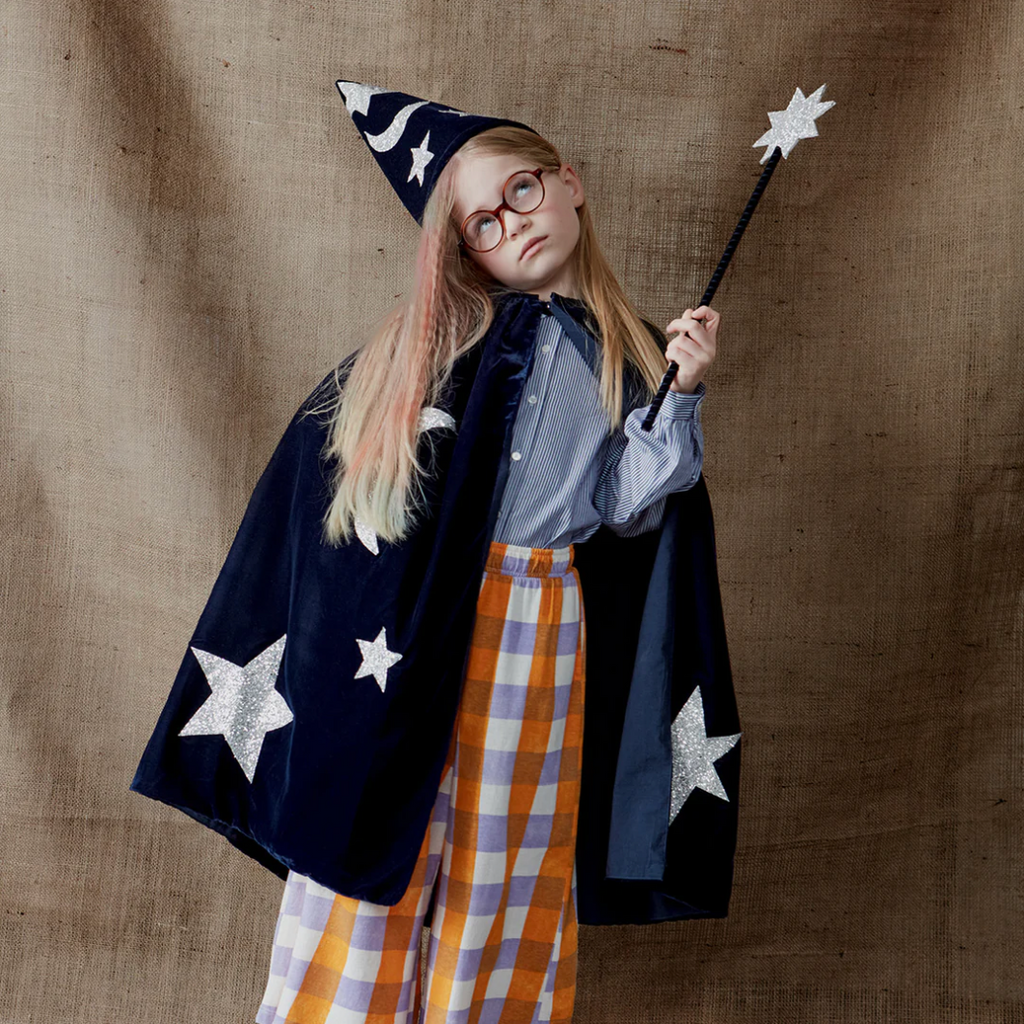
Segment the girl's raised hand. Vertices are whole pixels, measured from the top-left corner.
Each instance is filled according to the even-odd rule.
[[[709,306],[703,305],[695,309],[687,309],[682,317],[672,321],[666,328],[666,333],[681,332],[669,341],[665,353],[668,362],[677,362],[679,369],[669,389],[678,392],[693,393],[716,354],[716,339],[721,315]]]

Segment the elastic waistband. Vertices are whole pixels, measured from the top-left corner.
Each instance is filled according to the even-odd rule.
[[[494,574],[511,576],[534,577],[558,576],[567,574],[573,566],[574,544],[557,548],[539,548],[496,542],[491,542],[484,571]]]

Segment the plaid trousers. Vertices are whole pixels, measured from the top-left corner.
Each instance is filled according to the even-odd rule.
[[[585,657],[585,619],[578,574],[572,564],[574,547],[536,548],[492,542],[482,580],[467,671],[441,784],[410,885],[398,904],[386,907],[338,894],[291,870],[287,879],[275,931],[268,982],[255,1024],[528,1024],[570,1021],[575,1003],[577,939],[575,846],[582,758]],[[435,901],[423,970],[421,958],[424,918],[432,897]]]

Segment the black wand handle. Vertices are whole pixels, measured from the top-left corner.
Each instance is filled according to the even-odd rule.
[[[710,303],[735,250],[782,153],[781,147],[776,146],[768,160],[758,180],[705,291],[697,307]],[[667,393],[679,369],[679,365],[671,360],[642,424],[643,431],[650,431]]]

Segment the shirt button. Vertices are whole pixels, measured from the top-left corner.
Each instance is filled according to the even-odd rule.
[[[520,451],[513,451],[511,454],[511,459],[518,461],[522,458]]]
[[[550,344],[544,344],[542,347],[542,352],[546,353],[550,351]]]
[[[536,404],[538,400],[536,395],[530,395],[528,398],[528,402],[531,404]]]

